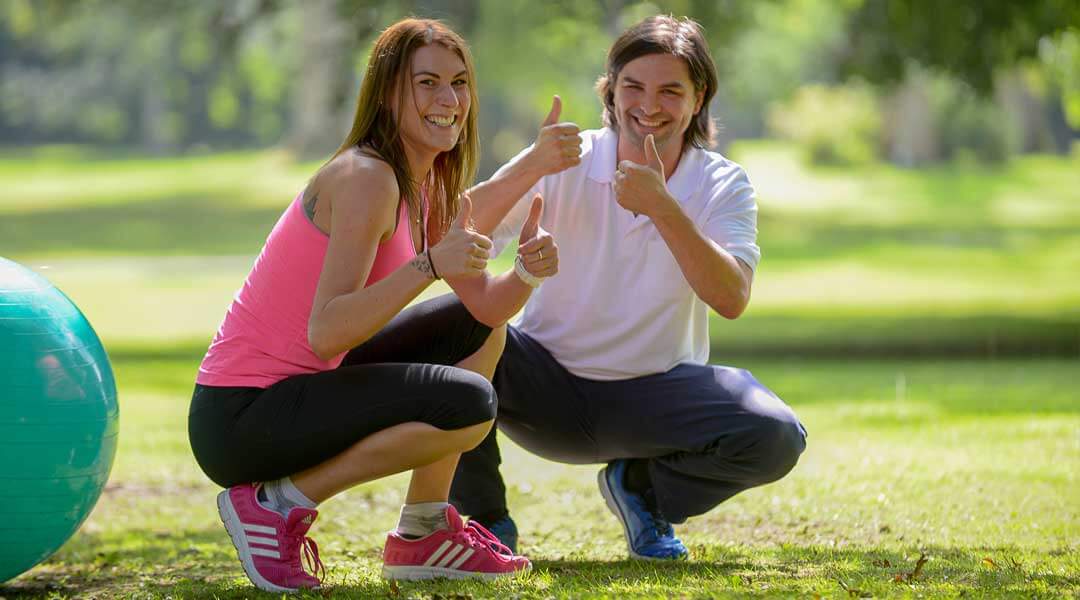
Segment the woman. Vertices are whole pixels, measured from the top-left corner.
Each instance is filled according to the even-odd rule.
[[[413,473],[397,529],[387,536],[383,575],[391,578],[496,577],[529,569],[528,559],[513,554],[481,526],[465,524],[446,500],[459,454],[476,446],[491,428],[497,403],[489,381],[503,348],[506,320],[521,308],[539,279],[557,271],[557,251],[549,236],[535,228],[542,209],[539,197],[521,238],[532,252],[545,257],[495,278],[485,272],[491,241],[469,229],[470,201],[461,194],[474,173],[477,155],[476,87],[471,57],[463,39],[437,21],[407,19],[382,32],[370,56],[351,132],[342,147],[314,176],[278,221],[219,329],[200,368],[189,417],[189,434],[196,459],[210,478],[227,489],[217,496],[219,512],[250,580],[261,589],[278,592],[319,586],[322,567],[316,544],[306,536],[320,502],[355,485],[409,469]],[[432,281],[444,277],[458,296],[446,296],[404,310]]]

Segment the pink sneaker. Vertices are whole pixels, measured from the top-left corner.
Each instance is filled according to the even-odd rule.
[[[271,592],[292,592],[302,588],[318,588],[321,582],[319,574],[325,574],[316,543],[305,535],[318,515],[317,511],[298,507],[289,511],[287,518],[258,504],[256,484],[245,484],[231,487],[216,496],[219,513],[236,549],[245,572],[253,584],[260,589]],[[311,573],[305,572],[302,564],[301,553]]]
[[[472,577],[489,579],[516,574],[531,569],[531,562],[523,556],[516,556],[492,534],[478,524],[472,522],[464,526],[459,515],[452,505],[446,509],[447,529],[441,529],[422,538],[412,540],[401,537],[396,531],[388,534],[383,555],[384,560],[383,577],[389,579],[415,580],[442,577],[456,579]]]

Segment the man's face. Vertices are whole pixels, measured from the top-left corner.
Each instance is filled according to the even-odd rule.
[[[618,75],[614,87],[614,104],[620,135],[639,148],[643,147],[644,139],[648,134],[653,134],[657,146],[661,153],[670,142],[680,146],[692,119],[702,107],[703,91],[696,90],[691,80],[687,63],[681,58],[667,54],[649,54],[635,59],[626,64]]]

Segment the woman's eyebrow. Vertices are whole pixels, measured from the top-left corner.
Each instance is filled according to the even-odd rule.
[[[440,77],[438,74],[430,71],[419,71],[413,73],[413,76],[424,75],[432,76],[436,78]],[[461,70],[452,77],[455,78],[460,77],[467,74],[467,70]]]

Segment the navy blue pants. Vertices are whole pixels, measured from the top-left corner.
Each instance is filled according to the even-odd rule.
[[[672,523],[681,523],[691,516],[702,514],[739,492],[780,479],[792,469],[805,446],[806,431],[790,408],[745,370],[721,366],[682,364],[664,373],[617,381],[596,381],[575,376],[562,367],[541,344],[510,326],[505,349],[493,382],[499,398],[497,428],[522,447],[546,459],[572,464],[603,463],[620,458],[646,458],[660,512]],[[500,457],[494,429],[479,447],[461,456],[450,498],[463,514],[479,515],[506,509],[505,487],[499,471]]]

